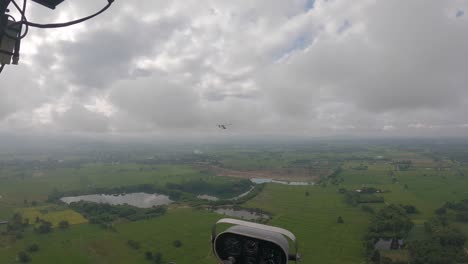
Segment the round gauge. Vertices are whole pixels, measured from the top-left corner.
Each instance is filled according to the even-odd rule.
[[[247,240],[244,247],[247,254],[251,255],[255,255],[257,253],[258,249],[258,241],[252,240]]]
[[[224,241],[224,251],[230,256],[237,256],[241,254],[242,249],[241,242],[238,238],[234,237],[227,237]]]
[[[283,259],[282,255],[283,253],[273,248],[267,247],[266,247],[262,249],[261,256],[261,264],[279,264],[283,263]]]
[[[249,257],[246,259],[246,263],[249,264],[257,264],[257,260],[253,257]]]

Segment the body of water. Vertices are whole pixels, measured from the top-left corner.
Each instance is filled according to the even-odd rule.
[[[297,186],[301,186],[314,185],[314,183],[309,182],[305,182],[287,181],[281,181],[265,178],[252,178],[251,181],[252,182],[256,184],[271,183],[275,183],[287,185]]]
[[[212,196],[204,194],[205,195],[198,195],[197,198],[199,199],[211,201],[217,201],[221,199],[215,196]],[[249,194],[255,187],[256,186],[252,186],[248,191],[237,196],[229,199],[224,199],[227,200],[236,200],[241,198]]]
[[[267,219],[271,218],[270,216],[266,214],[262,214],[254,212],[251,212],[247,210],[236,210],[232,208],[221,208],[213,210],[213,212],[224,215],[228,216],[242,219],[246,220],[250,220]]]
[[[68,204],[75,202],[84,201],[88,202],[101,203],[113,205],[122,205],[126,204],[140,208],[150,208],[154,206],[166,205],[172,203],[173,201],[169,199],[169,197],[165,195],[152,194],[142,193],[129,193],[131,194],[111,195],[98,194],[90,195],[86,195],[70,197],[64,197],[60,199],[62,201]]]
[[[204,194],[205,195],[198,195],[197,198],[199,199],[211,201],[217,201],[220,199],[217,197],[208,195]]]

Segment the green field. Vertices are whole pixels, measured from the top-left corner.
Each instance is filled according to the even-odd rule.
[[[31,233],[7,247],[0,247],[0,263],[10,264],[15,262],[16,254],[31,244],[36,243],[40,246],[40,250],[32,255],[33,263],[46,264],[57,263],[123,263],[150,263],[144,259],[144,251],[161,252],[165,261],[175,261],[179,263],[199,263],[204,264],[214,263],[214,259],[211,253],[209,245],[209,237],[212,225],[220,216],[204,211],[189,209],[172,209],[163,217],[146,221],[116,224],[116,232],[104,230],[94,225],[85,224],[74,226],[67,230],[57,230],[50,234],[42,235]],[[137,250],[131,249],[127,244],[127,240],[134,240],[141,243],[141,248]],[[180,240],[183,244],[181,248],[176,248],[172,245],[174,240]]]
[[[76,212],[72,210],[68,209],[57,208],[54,206],[41,206],[43,207],[23,208],[15,211],[20,214],[25,218],[29,219],[30,222],[33,223],[37,217],[43,220],[48,221],[52,223],[54,227],[58,227],[60,221],[66,220],[70,225],[84,224],[88,222],[83,216]]]
[[[336,188],[286,186],[277,184],[270,184],[259,196],[247,203],[247,206],[258,207],[274,213],[274,218],[270,223],[290,230],[297,235],[303,257],[303,263],[360,263],[363,257],[362,246],[362,236],[367,227],[369,216],[358,209],[344,204]],[[337,219],[340,215],[344,220],[344,224],[337,224]],[[304,195],[307,190],[310,196]]]
[[[215,176],[213,172],[199,169],[197,158],[204,162],[215,160],[216,165],[242,170],[265,170],[312,164],[329,168],[340,166],[343,170],[337,175],[338,181],[332,182],[328,177],[322,177],[322,182],[314,186],[290,186],[278,184],[268,184],[258,195],[244,203],[242,207],[260,209],[272,214],[269,224],[288,229],[297,235],[304,263],[325,263],[330,264],[365,263],[363,240],[373,215],[356,206],[346,203],[340,189],[352,191],[368,187],[378,188],[384,192],[376,195],[384,197],[385,203],[368,205],[376,211],[388,204],[414,205],[419,213],[410,216],[415,225],[408,237],[408,241],[425,238],[424,223],[434,216],[434,211],[450,201],[455,202],[468,198],[467,182],[468,178],[468,166],[442,157],[432,160],[426,148],[411,150],[385,146],[364,146],[344,145],[341,149],[335,145],[319,145],[306,148],[282,150],[279,146],[257,150],[253,147],[248,149],[226,150],[218,148],[202,157],[192,157],[188,159],[195,164],[173,162],[165,164],[143,164],[119,162],[93,162],[74,167],[28,168],[2,168],[0,174],[0,219],[10,219],[15,211],[32,220],[37,216],[56,225],[64,219],[73,225],[64,230],[56,228],[50,234],[38,234],[29,226],[21,237],[0,236],[0,263],[19,263],[15,260],[18,252],[35,243],[39,245],[40,251],[31,254],[32,263],[151,263],[145,259],[144,253],[148,251],[161,253],[165,263],[172,261],[179,263],[215,263],[209,244],[209,237],[212,224],[222,217],[202,208],[192,208],[195,204],[203,206],[205,202],[189,203],[179,202],[171,205],[165,215],[146,220],[130,221],[121,219],[112,223],[112,229],[106,229],[90,223],[81,215],[73,211],[65,205],[47,202],[47,197],[53,190],[85,192],[97,188],[111,188],[144,184],[163,187],[168,183],[182,184],[201,180],[216,185],[232,185],[242,179]],[[396,170],[392,160],[413,160],[413,164],[408,170]],[[451,220],[453,225],[468,235],[468,224]],[[393,258],[407,257],[405,252],[385,252]],[[136,250],[128,246],[128,240],[138,241],[140,248]],[[181,240],[183,245],[180,249],[173,246],[174,240]],[[336,223],[339,216],[344,220],[343,224]],[[5,231],[5,226],[0,226],[0,232]]]

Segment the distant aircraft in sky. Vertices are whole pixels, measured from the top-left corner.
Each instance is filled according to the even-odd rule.
[[[226,130],[228,126],[231,126],[233,124],[218,124],[218,127],[221,129]]]

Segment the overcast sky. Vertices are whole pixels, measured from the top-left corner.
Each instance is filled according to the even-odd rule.
[[[53,30],[32,29],[22,44],[22,57],[20,66],[7,66],[0,76],[0,131],[15,131],[126,135],[145,134],[168,135],[229,133],[243,135],[260,135],[271,134],[313,136],[348,135],[353,136],[468,136],[468,13],[468,1],[464,0],[233,0],[145,0],[129,1],[117,0],[108,12],[93,20],[70,28]],[[77,18],[93,13],[106,4],[106,0],[67,0],[53,12],[31,2],[28,11],[29,21],[50,23]],[[215,126],[219,123],[233,123],[227,131],[221,131]]]

